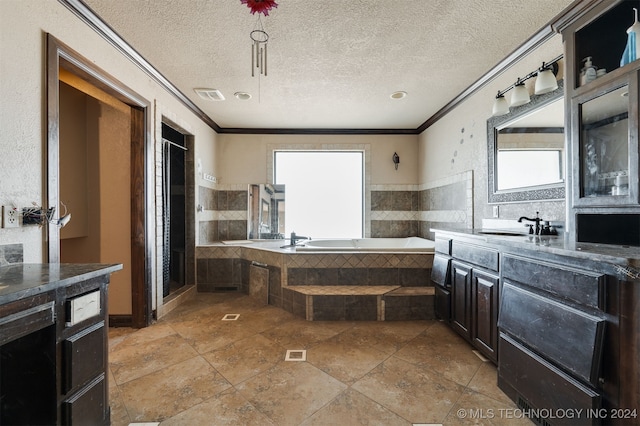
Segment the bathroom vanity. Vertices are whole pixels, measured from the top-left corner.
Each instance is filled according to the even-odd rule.
[[[436,251],[431,278],[436,288],[436,314],[498,366],[498,386],[523,409],[554,410],[584,410],[581,418],[548,420],[548,424],[637,424],[640,412],[640,321],[637,311],[640,300],[640,249],[620,246],[583,243],[572,244],[562,236],[513,235],[488,234],[478,231],[456,231],[436,230]]]
[[[0,390],[0,424],[52,424],[110,425],[107,377],[107,360],[108,348],[107,289],[111,273],[122,269],[122,265],[82,264],[14,264],[0,267]]]

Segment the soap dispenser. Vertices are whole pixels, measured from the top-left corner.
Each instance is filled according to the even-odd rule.
[[[627,29],[627,43],[620,62],[621,67],[640,58],[640,46],[637,41],[638,36],[640,36],[640,22],[638,22],[638,8],[633,8],[635,16],[635,21],[633,25]]]
[[[589,83],[597,78],[597,72],[595,67],[592,62],[592,57],[588,57],[582,60],[585,64],[581,72],[581,85]]]

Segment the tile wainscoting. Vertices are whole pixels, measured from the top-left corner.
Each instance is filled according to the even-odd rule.
[[[377,238],[386,237],[396,237],[419,236],[424,238],[433,239],[430,228],[436,226],[451,228],[469,229],[473,227],[473,171],[468,171],[422,185],[371,185],[371,237]]]
[[[215,241],[226,240],[243,240],[247,238],[247,216],[248,194],[247,185],[232,185],[227,188],[221,189],[215,189],[199,186],[199,205],[202,206],[202,211],[198,213],[199,239],[199,244],[207,244]]]

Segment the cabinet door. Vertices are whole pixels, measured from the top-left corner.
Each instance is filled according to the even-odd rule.
[[[470,302],[471,290],[471,268],[463,264],[454,261],[452,264],[452,284],[451,291],[452,295],[451,306],[451,327],[468,340],[472,337],[470,331],[471,329],[471,306]]]
[[[638,205],[638,189],[637,180],[638,172],[637,117],[631,105],[637,101],[637,87],[633,79],[621,78],[602,88],[598,88],[574,99],[572,104],[573,150],[577,160],[574,160],[574,206],[601,206]]]
[[[497,329],[499,288],[499,278],[493,275],[484,273],[475,269],[472,274],[471,289],[471,295],[472,311],[471,316],[472,328],[472,341],[475,347],[492,361],[497,362],[497,346],[498,342]]]

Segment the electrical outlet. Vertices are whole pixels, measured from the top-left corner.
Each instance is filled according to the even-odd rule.
[[[2,228],[14,228],[20,226],[19,219],[19,214],[18,209],[12,206],[8,206],[4,205],[6,206],[2,206]]]
[[[499,207],[500,206],[497,205],[493,206],[493,218],[499,218]]]

